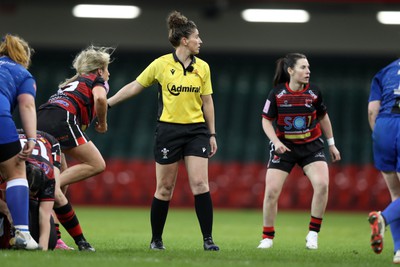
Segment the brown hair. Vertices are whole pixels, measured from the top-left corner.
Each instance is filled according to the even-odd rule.
[[[197,27],[195,23],[193,21],[189,20],[183,15],[179,12],[177,11],[173,11],[168,15],[167,20],[167,26],[169,31],[169,35],[168,37],[170,42],[173,46],[174,47],[178,47],[180,44],[180,40],[184,37],[189,38],[189,37],[194,31]]]
[[[31,61],[31,55],[33,54],[33,50],[26,41],[19,37],[11,34],[6,34],[2,39],[0,45],[0,55],[8,57],[17,63],[23,65],[27,70],[30,65]]]
[[[305,58],[307,57],[303,54],[299,53],[290,53],[285,56],[286,57],[280,58],[276,61],[276,69],[273,81],[273,85],[275,86],[281,83],[285,83],[290,81],[290,76],[287,70],[290,66],[290,68],[294,68],[295,65],[299,59]]]

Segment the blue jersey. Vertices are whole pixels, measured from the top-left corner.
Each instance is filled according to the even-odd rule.
[[[400,117],[400,58],[382,69],[375,76],[372,81],[370,91],[369,102],[377,100],[381,101],[378,117]]]
[[[380,109],[375,124],[372,135],[374,162],[377,169],[389,172],[393,171],[400,172],[400,87],[400,58],[385,67],[376,74],[373,79],[371,85],[371,89],[369,98],[369,102],[378,100],[380,103]]]
[[[12,116],[13,111],[18,102],[18,96],[26,93],[31,94],[34,98],[36,95],[36,86],[34,78],[27,69],[5,56],[1,56],[0,59],[0,144],[5,144],[17,141],[18,140],[18,136]]]
[[[17,99],[20,94],[28,93],[35,97],[36,95],[36,86],[35,81],[33,77],[30,72],[21,65],[15,62],[6,56],[2,56],[0,59],[0,116],[12,117],[12,113],[17,104]]]

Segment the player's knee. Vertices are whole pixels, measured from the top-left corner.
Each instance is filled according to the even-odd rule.
[[[265,198],[270,201],[277,201],[277,198],[278,200],[280,194],[280,190],[279,190],[275,188],[267,188],[265,192]]]
[[[93,169],[94,175],[100,174],[100,173],[104,172],[106,168],[106,164],[104,160],[102,160],[104,159],[100,160],[95,164],[93,165]]]
[[[321,182],[316,183],[314,186],[314,190],[318,193],[323,195],[328,194],[329,188],[329,184],[326,182],[321,181]]]
[[[191,183],[191,188],[194,195],[201,194],[209,191],[209,186],[207,182],[205,181],[199,181],[201,180],[194,182]]]
[[[172,197],[173,192],[173,188],[162,188],[158,190],[157,189],[156,195],[159,199],[166,200],[170,200]]]

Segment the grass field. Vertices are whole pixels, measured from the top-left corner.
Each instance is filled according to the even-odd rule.
[[[306,267],[355,266],[392,266],[393,246],[389,230],[386,234],[385,250],[379,255],[374,254],[369,246],[369,236],[370,230],[366,219],[368,213],[353,213],[327,212],[319,239],[319,249],[315,251],[306,250],[304,240],[308,230],[309,212],[280,212],[277,220],[274,247],[268,250],[256,249],[260,239],[262,227],[262,212],[254,210],[215,210],[214,221],[214,240],[222,250],[218,252],[203,252],[200,230],[193,209],[170,209],[163,239],[167,250],[163,251],[152,251],[148,249],[150,238],[149,209],[109,208],[98,208],[80,207],[76,209],[87,239],[96,249],[96,253],[85,253],[77,251],[51,251],[47,252],[37,251],[0,251],[0,266],[52,267],[109,266],[115,267],[126,266],[186,266],[225,266],[229,267],[244,266],[254,267],[259,266]],[[73,245],[72,239],[63,230],[63,239],[68,244]]]

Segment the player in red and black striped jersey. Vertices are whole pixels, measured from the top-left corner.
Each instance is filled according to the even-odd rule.
[[[47,103],[40,106],[39,110],[48,108],[50,106],[57,106],[62,108],[72,114],[76,115],[79,121],[80,126],[83,131],[87,129],[96,115],[93,90],[97,86],[102,87],[107,91],[108,90],[105,82],[102,76],[94,73],[90,73],[86,75],[78,76],[76,80],[64,85],[58,89],[57,93],[51,96]]]
[[[39,215],[45,215],[50,218],[41,218],[40,221],[49,222],[54,205],[54,211],[58,219],[74,240],[80,250],[91,251],[96,250],[86,241],[78,219],[73,208],[61,190],[59,183],[61,164],[61,155],[60,144],[54,137],[47,133],[42,131],[37,131],[37,141],[34,149],[28,161],[31,168],[38,168],[44,173],[44,185],[38,190],[33,190],[33,197],[37,198],[40,204],[39,209],[44,211],[43,213],[39,212]],[[50,229],[40,227],[40,238],[39,243],[45,251],[48,248],[45,240],[49,240],[44,233],[49,233]],[[56,248],[66,249],[66,246],[61,239],[60,233],[58,237]],[[18,130],[21,145],[28,141],[22,130]],[[55,230],[59,233],[57,225]]]
[[[340,160],[340,154],[335,145],[331,123],[327,113],[327,109],[323,102],[322,95],[318,87],[309,83],[310,75],[310,66],[305,55],[297,53],[291,53],[278,60],[274,80],[274,88],[270,93],[264,107],[262,115],[262,123],[263,129],[270,141],[270,158],[268,164],[263,209],[263,238],[257,248],[265,249],[272,247],[275,234],[274,226],[278,208],[277,205],[280,193],[287,177],[295,165],[299,165],[310,180],[314,190],[311,208],[311,218],[309,226],[309,232],[306,238],[306,249],[318,249],[318,233],[320,229],[328,198],[329,173],[324,150],[324,143],[321,137],[323,132],[327,139],[330,155],[333,162]]]
[[[84,132],[96,117],[97,121],[95,123],[95,130],[100,133],[105,133],[107,130],[107,100],[108,86],[107,82],[109,78],[108,66],[110,62],[110,53],[114,50],[111,48],[90,46],[78,54],[74,60],[73,66],[76,71],[76,75],[61,84],[56,94],[50,97],[47,103],[40,106],[38,112],[38,129],[46,132],[52,135],[59,141],[63,153],[72,157],[79,163],[62,171],[60,179],[62,187],[91,177],[104,171],[105,167],[105,162],[101,154],[97,148]]]

